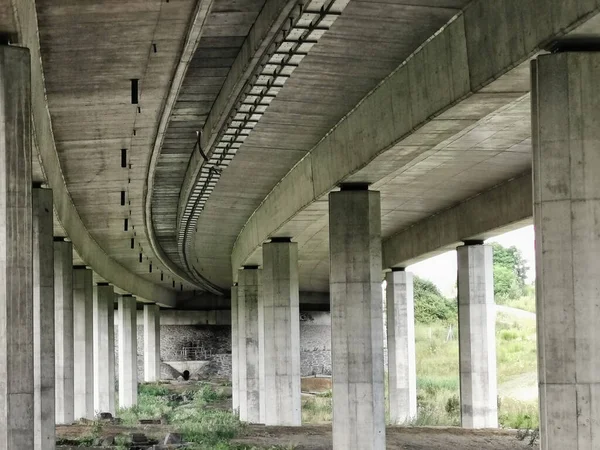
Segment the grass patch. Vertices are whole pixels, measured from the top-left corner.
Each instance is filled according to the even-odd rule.
[[[230,441],[240,434],[245,426],[232,412],[217,408],[217,403],[224,400],[227,396],[222,387],[215,387],[207,383],[200,383],[196,388],[183,392],[173,392],[163,385],[151,384],[138,385],[138,405],[125,409],[120,409],[118,415],[123,421],[124,425],[136,425],[140,419],[153,419],[162,418],[164,422],[173,425],[173,431],[181,434],[186,442],[194,443],[189,450],[258,450],[260,447],[232,444]],[[269,447],[273,450],[285,450],[280,447]]]
[[[502,304],[509,307],[515,308],[534,313],[536,312],[536,304],[535,293],[531,293],[527,295],[516,299],[505,299]]]
[[[327,391],[326,393],[314,395],[303,396],[302,403],[302,423],[316,423],[331,422],[332,418],[332,398],[331,391]]]
[[[417,367],[417,393],[418,415],[409,425],[418,426],[460,426],[460,397],[458,335],[456,325],[439,321],[427,324],[417,323],[415,327]],[[534,379],[537,372],[536,339],[535,321],[528,318],[516,318],[512,315],[498,314],[496,329],[498,383],[512,382],[518,384],[523,374],[533,374]],[[501,427],[533,430],[539,426],[537,401],[520,401],[507,396],[499,399],[499,422]],[[322,395],[303,397],[302,406],[303,423],[331,422],[331,391]]]

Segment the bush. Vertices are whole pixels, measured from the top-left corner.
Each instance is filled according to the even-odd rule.
[[[447,299],[442,295],[437,287],[431,281],[422,279],[415,276],[414,281],[415,320],[418,323],[431,323],[439,321],[448,322],[456,322],[457,318],[457,306],[455,301],[451,301]]]
[[[511,269],[507,267],[499,265],[494,265],[494,292],[497,304],[505,304],[508,300],[520,298],[524,289],[522,287],[519,283],[516,273]]]

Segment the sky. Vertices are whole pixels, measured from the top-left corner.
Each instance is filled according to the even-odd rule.
[[[456,251],[451,251],[407,267],[406,270],[435,283],[445,296],[454,296],[456,287],[457,263]],[[486,241],[486,243],[496,242],[506,247],[515,246],[520,250],[529,268],[528,275],[528,281],[533,282],[535,278],[535,259],[534,236],[533,224],[522,228],[518,229],[493,238]]]

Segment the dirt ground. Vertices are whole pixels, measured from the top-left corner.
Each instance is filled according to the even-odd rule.
[[[418,450],[505,450],[538,449],[539,445],[529,446],[529,439],[522,440],[518,439],[516,431],[508,430],[467,430],[458,428],[406,427],[387,427],[387,449]],[[301,428],[250,426],[246,436],[233,442],[258,445],[278,445],[282,446],[295,445],[294,450],[332,450],[331,425],[309,425]]]
[[[522,440],[518,439],[516,430],[467,430],[458,428],[410,427],[387,427],[387,448],[397,450],[446,450],[450,449],[463,450],[508,450],[539,449],[539,445],[529,446],[529,439]],[[248,428],[244,436],[232,442],[269,447],[273,445],[286,446],[295,445],[294,450],[332,450],[331,425],[308,425],[300,428],[286,427],[268,427],[255,425]],[[161,438],[172,428],[167,425],[141,425],[134,428],[115,426],[107,426],[103,431],[104,436],[114,434],[133,432],[141,432],[150,437]],[[91,428],[81,425],[57,426],[57,436],[64,439],[73,438],[85,434]]]

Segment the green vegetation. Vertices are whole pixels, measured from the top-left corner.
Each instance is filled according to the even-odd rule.
[[[418,417],[410,424],[418,426],[451,426],[460,424],[458,327],[457,300],[445,298],[432,282],[414,276],[416,358],[418,382]],[[511,315],[502,313],[497,315],[496,329],[499,396],[498,400],[500,425],[507,428],[528,429],[532,430],[538,427],[538,415],[536,378],[537,368],[535,319],[526,315]],[[493,243],[494,260],[495,294],[497,303],[535,313],[535,296],[533,287],[525,284],[527,268],[519,250],[514,247],[506,248]],[[325,396],[313,396],[303,398],[303,423],[317,423],[331,420],[331,399]]]
[[[453,425],[460,425],[459,386],[459,368],[458,345],[456,331],[452,339],[448,339],[450,326],[444,323],[430,324],[422,324],[416,323],[416,346],[418,385],[418,417],[411,424],[420,426]],[[499,397],[499,421],[501,426],[508,428],[536,428],[538,421],[537,400],[520,401],[510,397],[511,383],[516,383],[515,389],[524,388],[519,382],[523,374],[531,374],[533,381],[529,387],[535,390],[536,357],[535,320],[530,319],[515,319],[509,315],[499,314],[496,327]]]
[[[328,391],[322,394],[320,394],[307,396],[302,399],[302,423],[319,423],[330,422],[332,419],[332,391]]]
[[[494,269],[494,291],[497,304],[506,304],[510,301],[519,299],[527,294],[526,283],[526,273],[528,269],[520,251],[514,246],[507,248],[497,243],[493,243]]]
[[[118,415],[123,421],[123,425],[136,425],[140,419],[161,419],[168,424],[172,424],[174,432],[181,433],[185,441],[193,443],[193,447],[186,447],[190,450],[258,450],[258,447],[233,444],[229,442],[244,431],[244,426],[233,413],[227,410],[221,405],[228,397],[223,387],[216,388],[206,382],[193,389],[183,392],[173,392],[163,385],[140,385],[138,391],[138,405],[134,407],[120,410]],[[273,450],[279,447],[268,447]]]
[[[440,292],[436,285],[428,280],[415,276],[413,281],[414,287],[415,315],[415,321],[418,323],[431,323],[440,321],[452,323],[456,321],[457,311],[457,305],[455,300],[446,299]]]

